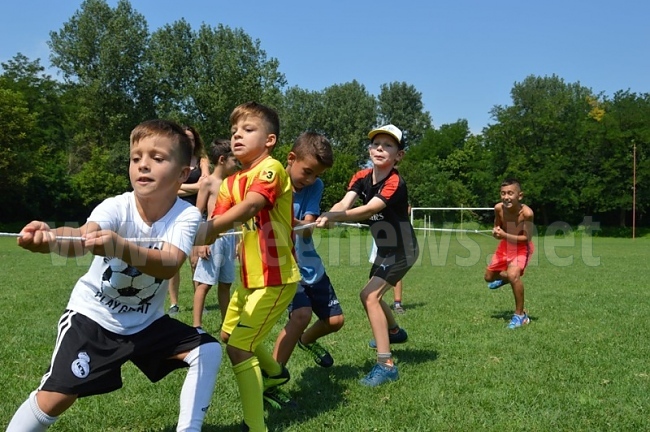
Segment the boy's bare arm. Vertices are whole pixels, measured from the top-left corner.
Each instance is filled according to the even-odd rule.
[[[201,182],[197,196],[196,206],[203,215],[207,210],[210,193],[211,191],[212,181],[209,176]]]
[[[249,191],[246,195],[243,201],[235,205],[222,214],[202,224],[196,237],[195,245],[205,245],[214,243],[220,234],[234,227],[249,221],[263,209],[269,203],[265,197],[258,193]]]
[[[302,220],[294,219],[293,227],[295,227],[315,222],[318,218],[314,215],[308,214]],[[308,228],[296,231],[297,235],[303,238],[308,238],[312,236],[313,231],[313,227]]]
[[[500,239],[504,239],[509,242],[514,243],[525,243],[531,240],[534,228],[533,219],[533,212],[528,206],[524,206],[518,216],[516,220],[509,221],[503,218],[499,226],[495,226],[493,230],[493,237]]]
[[[358,196],[356,192],[348,191],[345,195],[341,200],[332,206],[329,212],[336,212],[346,210],[352,207]]]
[[[531,208],[527,206],[524,206],[522,214],[522,224],[523,232],[526,237],[527,241],[531,241],[534,230],[534,214]]]
[[[66,227],[60,227],[53,230],[44,222],[34,221],[24,227],[21,232],[24,236],[17,238],[18,245],[33,252],[46,253],[55,253],[66,257],[82,256],[89,252],[99,256],[105,256],[116,257],[137,268],[142,272],[158,278],[168,279],[175,275],[187,256],[182,251],[171,244],[165,243],[162,250],[147,248],[126,240],[113,231],[107,230],[101,230],[99,225],[94,222],[89,222],[78,228]],[[83,241],[58,240],[56,236],[84,237]]]
[[[60,240],[56,237],[83,237],[89,233],[100,230],[100,226],[94,222],[89,222],[78,228],[64,226],[52,229],[44,222],[40,221],[33,221],[26,225],[21,231],[22,237],[17,238],[17,244],[21,247],[30,251],[40,253],[55,253],[62,256],[69,257],[82,256],[89,252],[80,241]]]
[[[341,207],[341,210],[335,211],[333,206],[332,211],[324,213],[318,218],[318,226],[322,227],[328,224],[328,222],[362,221],[363,221],[380,212],[386,207],[386,203],[379,198],[373,197],[368,203],[354,208],[349,208],[345,209]],[[349,193],[356,195],[353,191]]]

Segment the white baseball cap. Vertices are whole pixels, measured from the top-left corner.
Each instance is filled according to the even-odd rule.
[[[398,142],[399,148],[403,148],[402,139],[402,131],[398,128],[392,124],[388,124],[372,130],[368,134],[368,138],[371,140],[378,134],[384,133],[393,136]]]

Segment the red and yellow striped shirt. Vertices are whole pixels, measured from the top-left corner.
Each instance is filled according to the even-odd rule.
[[[247,170],[242,170],[227,178],[221,185],[213,216],[221,215],[235,205],[243,201],[247,192],[255,192],[264,196],[268,203],[254,218],[243,224],[242,242],[240,251],[241,273],[243,286],[250,289],[281,285],[300,281],[300,275],[296,262],[292,233],[293,211],[291,182],[282,164],[270,156]]]

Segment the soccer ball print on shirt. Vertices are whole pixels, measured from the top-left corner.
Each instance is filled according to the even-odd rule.
[[[164,280],[143,273],[134,267],[117,258],[112,258],[108,260],[108,266],[102,276],[101,284],[102,294],[110,298],[117,300],[123,304],[133,306],[137,306],[145,303],[154,296]]]

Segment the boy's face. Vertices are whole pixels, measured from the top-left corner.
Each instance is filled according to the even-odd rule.
[[[382,168],[392,166],[401,160],[404,154],[404,151],[399,149],[398,143],[392,135],[380,133],[376,135],[369,146],[369,153],[371,161],[374,166]]]
[[[291,151],[288,156],[288,161],[286,170],[290,177],[293,188],[298,191],[314,183],[316,180],[327,168],[326,166],[321,164],[314,156],[308,155],[300,159]]]
[[[503,205],[506,209],[512,208],[518,206],[520,202],[523,197],[523,194],[517,184],[513,184],[500,187],[500,195],[501,201]]]
[[[231,130],[232,134],[231,139],[231,147],[233,154],[241,163],[244,168],[246,168],[269,155],[271,150],[275,144],[277,139],[276,135],[267,133],[267,128],[265,123],[260,117],[248,116],[240,118],[237,123],[232,125]]]
[[[235,173],[239,168],[239,163],[237,159],[234,155],[230,154],[223,159],[224,173],[227,177]]]
[[[156,135],[144,138],[131,146],[130,153],[129,176],[135,194],[143,198],[158,198],[175,197],[180,186],[188,178],[190,167],[181,165],[179,145],[170,138]]]

